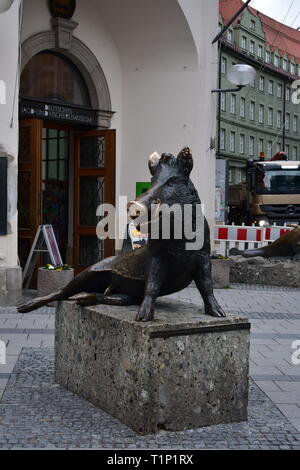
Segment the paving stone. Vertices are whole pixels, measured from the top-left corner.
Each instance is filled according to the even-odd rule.
[[[277,406],[284,415],[289,418],[300,419],[300,406],[298,406],[294,404],[278,404]]]

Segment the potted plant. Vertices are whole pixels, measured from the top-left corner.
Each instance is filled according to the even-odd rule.
[[[38,296],[40,297],[44,296],[61,289],[66,285],[73,279],[74,275],[74,269],[67,264],[61,265],[57,265],[47,264],[47,265],[38,269],[37,292]]]

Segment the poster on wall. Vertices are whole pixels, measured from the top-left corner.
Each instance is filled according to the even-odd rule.
[[[227,160],[223,159],[216,159],[216,176],[215,199],[215,220],[216,224],[222,224],[227,222],[227,207],[228,175],[228,164]]]

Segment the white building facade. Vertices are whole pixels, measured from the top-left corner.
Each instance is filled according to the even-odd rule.
[[[121,242],[117,240],[101,246],[95,235],[96,217],[95,209],[100,202],[118,203],[119,196],[127,196],[129,200],[136,197],[136,183],[150,181],[146,160],[153,151],[177,153],[185,145],[191,146],[194,158],[193,181],[205,206],[205,212],[211,227],[214,222],[215,155],[214,145],[215,137],[216,95],[211,93],[217,82],[217,46],[211,44],[218,26],[218,0],[192,0],[80,0],[74,1],[14,0],[11,7],[0,15],[0,151],[2,196],[7,182],[6,215],[2,209],[2,229],[0,236],[0,303],[14,303],[20,292],[22,269],[38,226],[47,223],[52,224],[65,261],[75,266],[78,271],[100,258],[121,249]]]

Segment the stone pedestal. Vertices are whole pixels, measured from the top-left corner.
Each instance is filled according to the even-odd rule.
[[[158,433],[161,429],[173,431],[247,420],[249,352],[250,325],[247,319],[229,314],[225,319],[206,316],[195,305],[164,299],[157,302],[155,321],[143,323],[134,321],[137,307],[121,307],[102,305],[91,307],[79,307],[73,302],[60,302],[56,314],[55,363],[55,380],[64,387],[93,403],[141,434]]]

